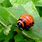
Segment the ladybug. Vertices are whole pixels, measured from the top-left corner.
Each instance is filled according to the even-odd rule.
[[[17,26],[20,28],[18,29],[25,30],[23,29],[28,30],[34,25],[34,20],[32,16],[27,14],[23,14],[25,15],[22,15],[18,21]]]

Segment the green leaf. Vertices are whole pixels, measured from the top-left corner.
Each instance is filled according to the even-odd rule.
[[[15,4],[15,6],[23,4],[25,4],[30,1],[34,1],[32,2],[36,5],[34,6],[42,6],[42,0],[10,0],[11,4],[14,6]]]
[[[9,19],[9,15],[8,11],[7,11],[2,7],[0,5],[0,21],[1,21],[7,25],[9,24],[8,17]]]
[[[12,6],[9,0],[4,0],[2,4],[1,2],[1,6],[6,7],[12,7]]]
[[[28,39],[21,33],[22,34],[18,33],[14,38],[15,38],[15,42],[33,42],[35,41],[29,38]]]
[[[4,28],[2,24],[0,24],[0,42],[4,41],[5,37],[4,32],[3,34]]]
[[[0,23],[0,33],[2,33],[4,29],[3,25]]]
[[[42,0],[31,0],[34,2],[35,6],[37,6],[42,7]]]
[[[14,37],[15,30],[14,33],[12,29],[9,34],[5,36],[4,42],[11,42],[11,39],[15,38]]]
[[[25,9],[21,6],[15,7],[16,6],[12,7],[8,8],[9,9],[7,10],[13,14],[13,17],[14,15],[17,20],[18,20],[20,16],[26,13]]]
[[[10,0],[11,4],[17,6],[15,5],[19,5],[27,3],[27,2],[31,0]]]
[[[40,17],[42,17],[42,7],[37,7],[39,6],[36,7],[39,13]]]
[[[42,0],[40,0],[34,5],[38,6],[42,6]]]
[[[1,3],[5,0],[0,0],[0,4]]]
[[[12,24],[15,24],[16,22],[16,20],[14,16],[9,12],[8,12],[6,8],[0,6],[0,23],[5,27],[3,32],[4,32],[5,35],[8,35],[10,30],[11,30]],[[15,21],[15,22],[14,23],[14,21]]]

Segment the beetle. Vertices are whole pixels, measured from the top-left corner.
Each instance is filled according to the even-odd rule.
[[[34,20],[33,16],[26,14],[23,15],[19,17],[21,18],[18,19],[17,26],[20,28],[18,29],[25,30],[23,29],[28,30],[34,25]]]

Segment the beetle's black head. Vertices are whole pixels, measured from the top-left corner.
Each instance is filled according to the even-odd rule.
[[[22,26],[22,25],[19,21],[19,23],[17,23],[17,25],[20,29]]]
[[[22,24],[19,22],[18,21],[17,25],[19,29],[24,30],[22,28]]]

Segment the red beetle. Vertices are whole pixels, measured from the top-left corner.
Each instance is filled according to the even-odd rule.
[[[34,20],[32,16],[27,14],[23,14],[25,15],[22,15],[18,21],[18,23],[17,24],[20,29],[25,30],[23,29],[29,30],[31,26],[32,27],[34,24]]]

